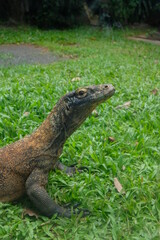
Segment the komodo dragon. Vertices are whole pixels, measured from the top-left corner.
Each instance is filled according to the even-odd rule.
[[[45,189],[47,183],[49,170],[57,168],[70,174],[75,172],[75,167],[67,167],[58,161],[58,159],[62,152],[63,146],[66,140],[84,121],[88,117],[95,107],[109,98],[114,94],[115,90],[111,84],[103,84],[81,88],[66,94],[59,100],[46,119],[38,129],[29,136],[26,136],[20,140],[19,140],[0,149],[0,202],[9,202],[17,199],[26,193],[33,204],[39,211],[42,215],[50,217],[56,214],[60,216],[70,217],[72,212],[70,209],[62,207],[55,203],[49,196]],[[83,213],[85,216],[85,211]]]

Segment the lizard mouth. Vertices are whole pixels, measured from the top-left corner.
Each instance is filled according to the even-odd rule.
[[[109,97],[113,96],[115,92],[115,88],[111,89],[111,90],[107,95],[107,97]]]
[[[97,96],[98,101],[99,99],[98,103],[100,103],[107,100],[108,99],[114,95],[115,91],[115,88],[110,84],[108,85],[104,84],[106,85],[102,85],[103,89],[102,93],[98,94],[100,96]]]

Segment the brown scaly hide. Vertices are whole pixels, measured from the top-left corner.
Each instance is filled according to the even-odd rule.
[[[26,191],[26,184],[33,192],[32,194],[38,194],[37,189],[33,191],[32,184],[38,184],[38,191],[45,191],[40,188],[45,187],[49,171],[54,168],[60,155],[62,152],[63,146],[66,140],[82,123],[97,105],[103,102],[113,95],[115,90],[113,86],[104,84],[105,85],[90,86],[67,94],[60,99],[47,118],[37,130],[29,136],[27,136],[20,140],[14,143],[0,149],[0,201],[3,202],[12,201],[23,195]],[[42,199],[43,200],[46,193],[42,193],[36,203],[37,206]],[[27,193],[31,193],[29,189]],[[49,204],[53,207],[52,203]],[[41,211],[41,206],[39,208]]]
[[[48,117],[43,123],[32,135],[24,137],[24,138],[14,143],[0,149],[0,201],[3,202],[15,200],[21,196],[25,193],[25,183],[28,177],[35,167],[45,167],[47,172],[53,167],[62,151],[61,147],[57,149],[52,147],[52,143],[56,139],[57,133],[55,127],[55,132],[51,130],[53,128],[52,123],[52,115],[57,113],[55,108]]]

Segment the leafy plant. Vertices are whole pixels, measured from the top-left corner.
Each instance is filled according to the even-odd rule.
[[[89,4],[92,10],[96,13],[98,13],[103,24],[104,23],[113,24],[117,23],[126,24],[138,22],[145,21],[149,15],[154,5],[151,0],[101,0],[94,0],[92,1],[88,1]]]
[[[50,28],[57,27],[62,28],[76,25],[77,24],[79,19],[79,15],[82,13],[83,1],[77,0],[62,0],[64,1],[58,0],[41,0],[41,1],[37,3],[34,0],[34,5],[36,4],[36,12],[35,19],[36,24],[41,27],[46,28]],[[34,17],[34,11],[31,16]]]

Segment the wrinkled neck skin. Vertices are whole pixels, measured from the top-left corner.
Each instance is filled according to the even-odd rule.
[[[57,103],[47,118],[32,136],[33,140],[36,140],[38,148],[40,145],[44,151],[48,151],[53,153],[59,151],[61,151],[64,144],[68,137],[79,128],[79,127],[91,113],[95,107],[105,101],[113,95],[115,91],[114,87],[110,84],[101,84],[97,86],[95,85],[83,88],[78,89],[75,91],[69,93],[62,97]]]
[[[47,148],[48,150],[51,149],[56,148],[54,149],[59,149],[63,146],[65,142],[71,135],[85,120],[95,107],[94,106],[90,107],[89,105],[87,106],[75,109],[68,109],[68,107],[63,98],[57,102],[57,103],[47,118],[39,128],[38,131],[43,132],[43,136],[45,134],[46,136],[44,144]]]
[[[59,101],[55,106],[51,112],[48,117],[48,119],[51,125],[52,133],[53,134],[52,139],[56,140],[54,141],[54,145],[56,141],[59,145],[63,145],[67,139],[67,138],[71,136],[71,135],[75,130],[79,128],[79,127],[85,120],[95,107],[95,106],[81,107],[77,107],[73,109],[68,109],[68,107],[63,98],[59,100]]]

